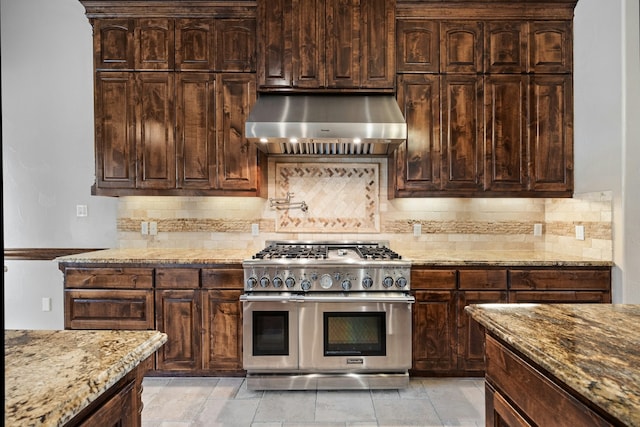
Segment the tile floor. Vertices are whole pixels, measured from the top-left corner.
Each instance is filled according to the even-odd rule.
[[[412,378],[408,388],[399,390],[315,391],[255,391],[247,390],[244,378],[216,377],[180,378],[176,377],[146,377],[143,383],[143,402],[142,427],[210,427],[221,426],[282,427],[305,426],[323,427],[413,426],[446,426],[477,427],[484,426],[484,384],[482,378]]]

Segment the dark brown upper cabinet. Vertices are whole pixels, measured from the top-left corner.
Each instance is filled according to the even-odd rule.
[[[483,52],[482,23],[470,21],[446,21],[441,23],[440,33],[441,41],[441,71],[444,73],[481,73],[483,70]]]
[[[395,78],[395,0],[374,0],[370,1],[348,0],[268,0],[259,0],[258,5],[258,83],[260,90],[300,90],[323,89],[327,90],[380,89],[393,90]]]
[[[519,21],[501,21],[487,23],[485,30],[485,45],[486,49],[485,62],[485,69],[487,73],[521,73],[526,71],[527,67],[527,37],[526,32],[527,24]]]
[[[567,20],[565,21],[534,21],[529,24],[529,50],[530,54],[528,71],[538,73],[571,73],[573,69],[573,47],[572,32],[573,30],[572,21]]]
[[[396,33],[397,54],[396,67],[399,73],[421,72],[426,73],[437,73],[440,69],[440,55],[439,22],[433,21],[414,19],[398,19]]]

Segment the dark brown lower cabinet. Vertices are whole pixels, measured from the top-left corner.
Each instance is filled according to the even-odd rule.
[[[202,345],[203,367],[204,371],[214,371],[222,373],[237,373],[242,371],[242,308],[239,299],[243,291],[239,290],[204,290],[203,295],[203,308],[202,312],[203,326],[203,341]]]

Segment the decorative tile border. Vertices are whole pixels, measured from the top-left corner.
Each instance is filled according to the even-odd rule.
[[[489,221],[436,221],[414,220],[385,221],[381,232],[388,233],[413,233],[413,224],[420,224],[422,229],[422,234],[486,234],[507,235],[530,234],[533,229],[533,222],[526,222],[504,221],[499,222]]]
[[[117,227],[119,232],[140,232],[140,221],[153,221],[157,222],[158,228],[158,232],[216,232],[220,233],[231,232],[251,232],[251,224],[258,224],[261,232],[275,232],[275,221],[264,219],[242,220],[216,219],[182,218],[178,219],[146,218],[119,218],[117,222]]]
[[[276,163],[275,199],[285,198],[288,193],[293,193],[292,202],[305,202],[308,207],[307,213],[297,209],[287,209],[277,210],[276,232],[283,232],[364,233],[379,232],[379,164],[375,163],[343,164],[293,163]]]

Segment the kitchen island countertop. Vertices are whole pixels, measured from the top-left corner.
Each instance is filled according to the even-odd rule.
[[[63,425],[101,396],[107,390],[149,357],[167,341],[167,335],[158,331],[32,330],[5,330],[5,425],[18,426],[58,426]]]
[[[556,378],[592,404],[629,426],[640,426],[640,334],[637,329],[640,324],[640,305],[584,304],[481,304],[468,306],[464,309],[492,335],[509,345]]]
[[[413,265],[420,266],[510,266],[553,267],[564,266],[587,267],[612,266],[612,262],[563,254],[540,251],[478,251],[440,250],[409,250],[395,249],[392,244],[393,249],[402,255],[403,259],[411,260]],[[212,264],[241,264],[243,260],[251,258],[258,250],[206,249],[130,249],[109,249],[76,254],[58,258],[55,260],[62,263],[107,264],[199,264],[203,265]]]

